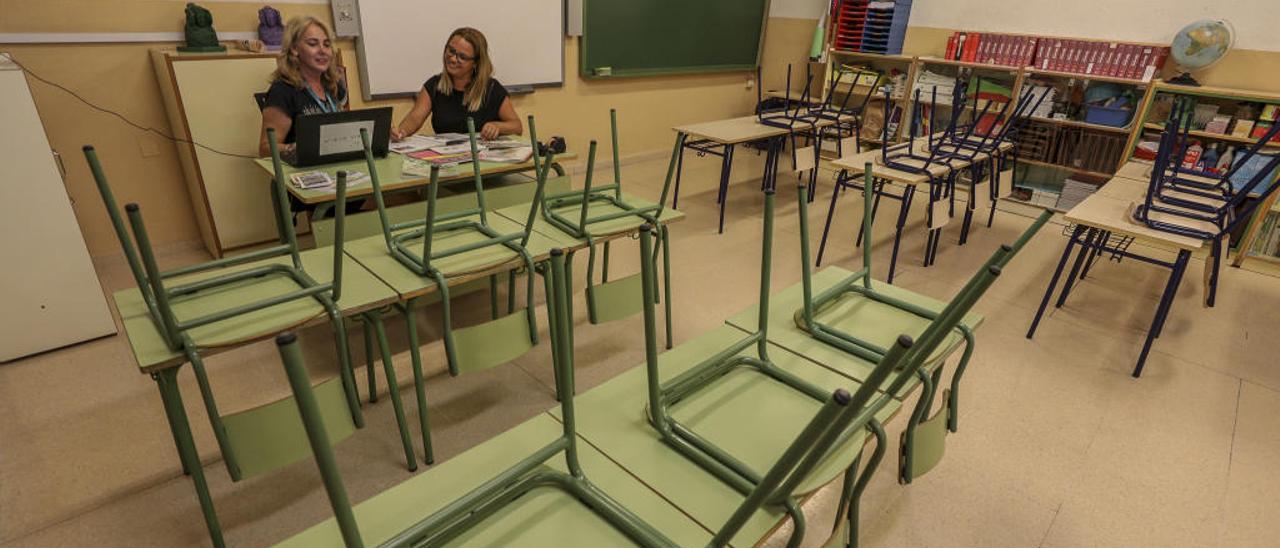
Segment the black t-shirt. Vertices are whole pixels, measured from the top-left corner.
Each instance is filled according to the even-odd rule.
[[[275,107],[280,109],[294,121],[282,143],[295,143],[295,129],[298,116],[324,112],[327,107],[320,104],[305,87],[296,87],[283,80],[275,80],[267,91],[267,96],[264,107]],[[331,98],[335,107],[340,110],[347,102],[347,91],[340,83],[337,95]],[[322,101],[326,100],[326,96],[318,96]]]
[[[495,79],[491,79],[489,87],[479,110],[469,113],[463,103],[464,92],[453,90],[448,94],[442,94],[436,89],[441,76],[437,75],[424,82],[424,88],[430,98],[432,105],[432,126],[435,133],[467,133],[466,118],[472,117],[477,134],[486,123],[499,120],[499,110],[503,102],[508,96],[507,90]]]

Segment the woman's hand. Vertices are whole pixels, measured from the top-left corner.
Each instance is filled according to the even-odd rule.
[[[493,140],[497,138],[501,135],[501,130],[499,124],[495,122],[487,122],[482,128],[480,132],[481,138],[485,140]]]
[[[396,141],[402,141],[407,135],[399,127],[395,127],[390,130],[390,134],[391,140]]]

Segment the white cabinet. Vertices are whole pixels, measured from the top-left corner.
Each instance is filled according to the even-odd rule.
[[[54,157],[23,72],[0,54],[0,152],[0,241],[0,304],[0,362],[115,333],[116,329]]]

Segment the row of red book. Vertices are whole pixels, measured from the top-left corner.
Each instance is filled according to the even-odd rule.
[[[1150,81],[1159,71],[1170,53],[1168,47],[1138,44],[990,33],[956,32],[949,38],[945,59],[1019,67],[1032,67],[1040,70]]]

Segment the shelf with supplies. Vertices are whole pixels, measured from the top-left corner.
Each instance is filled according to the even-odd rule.
[[[1090,123],[1076,120],[1045,118],[1032,116],[1027,119],[1032,123],[1042,123],[1082,128],[1100,131],[1117,133],[1126,135],[1132,131],[1131,126],[1121,127]]]
[[[1150,132],[1164,131],[1164,121],[1176,96],[1187,96],[1196,99],[1196,108],[1205,107],[1205,112],[1199,115],[1188,134],[1192,137],[1215,144],[1214,149],[1220,151],[1238,151],[1257,142],[1256,127],[1276,122],[1276,105],[1280,105],[1280,93],[1210,86],[1187,86],[1160,81],[1149,87],[1137,116],[1137,130],[1132,133],[1122,162],[1132,157],[1141,143],[1152,146]],[[1266,203],[1259,204],[1241,232],[1234,234],[1233,248],[1236,252],[1229,261],[1234,266],[1249,266],[1245,258],[1275,261],[1253,251],[1256,246],[1280,239],[1280,226],[1275,222],[1267,222],[1277,207],[1279,194],[1272,194]],[[1248,137],[1233,135],[1240,123],[1250,124]],[[1264,152],[1270,154],[1280,150],[1280,143],[1272,142],[1265,145]]]
[[[1033,67],[1029,67],[1024,69],[1027,75],[1066,78],[1073,78],[1077,79],[1131,85],[1139,87],[1145,87],[1151,84],[1151,82],[1138,79],[1106,76],[1094,74],[1082,74],[1070,72],[1057,71],[1037,69]]]
[[[1070,171],[1081,174],[1097,177],[1104,177],[1109,178],[1114,175],[1111,173],[1093,171],[1085,169],[1043,161],[1020,158],[1016,161],[1032,165],[1039,166]]]
[[[1246,145],[1252,145],[1257,142],[1257,138],[1249,137],[1243,137],[1227,134],[1215,133],[1198,130],[1190,130],[1187,134],[1193,137],[1208,139]],[[1142,125],[1146,129],[1156,131],[1164,131],[1163,124],[1149,122]],[[1273,149],[1280,148],[1280,142],[1274,140],[1264,145],[1264,149]]]
[[[982,62],[951,60],[937,57],[923,56],[917,59],[919,63],[962,67],[983,70],[987,70],[1012,74],[1018,74],[1022,72],[1020,68]]]

